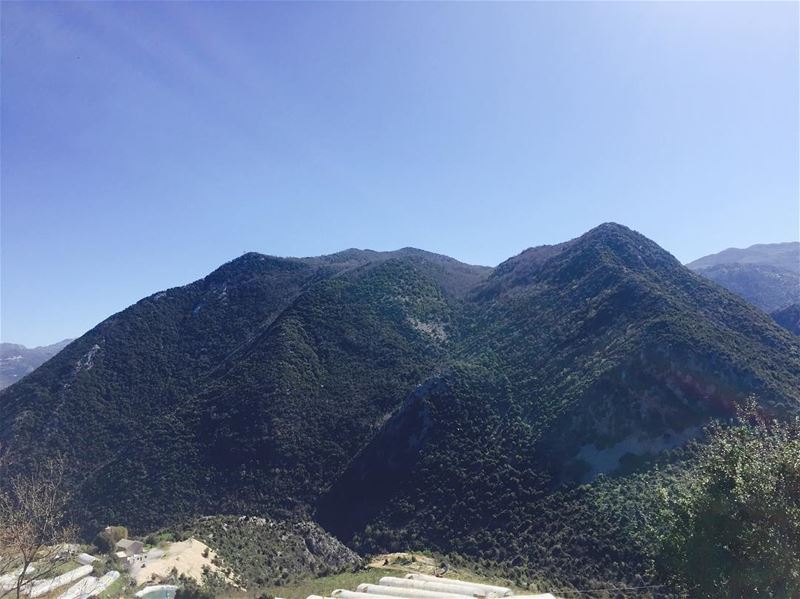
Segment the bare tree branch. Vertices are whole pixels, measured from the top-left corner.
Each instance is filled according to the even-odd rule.
[[[70,557],[67,546],[75,537],[75,529],[67,522],[66,509],[69,498],[64,482],[64,458],[56,457],[35,465],[29,471],[9,477],[4,482],[0,494],[0,598],[13,593],[19,599],[24,592],[29,592],[34,582],[44,579],[55,573]]]

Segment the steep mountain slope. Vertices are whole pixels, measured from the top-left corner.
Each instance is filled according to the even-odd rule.
[[[687,267],[727,288],[768,313],[791,304],[800,302],[800,242],[772,244],[758,244],[745,249],[730,248],[719,253],[701,258],[688,264]]]
[[[23,345],[10,343],[0,343],[0,389],[7,387],[33,371],[68,345],[73,340],[67,339],[51,345],[28,348]]]
[[[97,326],[31,375],[0,394],[0,440],[15,469],[59,451],[69,458],[77,519],[89,530],[120,521],[141,532],[211,514],[245,514],[277,518],[316,515],[328,529],[362,548],[429,547],[479,558],[509,560],[522,556],[541,567],[577,567],[572,579],[625,580],[641,555],[616,529],[590,528],[602,473],[620,473],[694,437],[711,418],[729,415],[736,402],[755,392],[765,412],[782,416],[800,407],[800,340],[741,299],[686,269],[653,242],[620,225],[606,224],[564,244],[530,249],[492,269],[465,265],[448,258],[411,249],[385,253],[351,250],[321,258],[287,259],[248,254],[226,264],[201,281],[151,296]],[[555,522],[562,511],[586,528],[585,534]],[[570,559],[556,555],[559,538],[569,539]],[[616,503],[606,507],[605,523],[620,519]],[[575,485],[594,480],[591,493]]]
[[[722,264],[696,270],[699,274],[719,284],[742,297],[754,305],[768,313],[800,300],[800,276],[795,273],[766,265],[748,264]]]
[[[771,315],[775,322],[796,335],[800,335],[800,303],[794,303],[782,309],[772,312]]]
[[[735,404],[751,393],[757,394],[767,414],[796,413],[800,405],[800,342],[738,297],[690,272],[651,241],[619,225],[604,225],[569,243],[528,250],[501,265],[470,295],[464,318],[467,335],[451,367],[416,390],[358,456],[319,504],[318,519],[337,535],[373,550],[417,545],[496,559],[512,559],[519,541],[538,518],[530,510],[551,503],[559,484],[593,480],[599,473],[620,471],[700,434],[701,426],[715,417],[732,415]],[[585,550],[587,557],[628,563],[634,556],[617,553],[624,543],[608,543],[596,536]]]
[[[248,461],[255,450],[258,463],[275,469],[271,479],[298,480],[304,466],[317,473],[323,461],[320,453],[291,454],[304,446],[314,418],[324,413],[313,401],[330,402],[330,412],[341,418],[346,412],[334,403],[340,398],[355,411],[377,399],[353,433],[363,434],[405,394],[398,389],[429,375],[419,373],[436,359],[449,298],[456,298],[489,271],[414,249],[386,253],[352,250],[321,258],[285,259],[249,254],[228,263],[198,283],[152,295],[100,324],[31,376],[0,395],[0,440],[12,450],[19,465],[58,450],[69,456],[78,493],[79,520],[89,529],[103,522],[125,522],[136,528],[151,528],[197,513],[213,513],[227,506],[230,497],[249,505],[294,507],[302,504],[303,494],[275,494],[266,480],[253,484]],[[332,353],[327,365],[334,369],[316,390],[307,386],[316,382],[306,360],[316,350]],[[336,446],[332,430],[319,439],[325,449]],[[357,436],[340,442],[349,451],[360,442]],[[350,397],[349,391],[368,388],[369,397]],[[315,347],[307,332],[320,337],[321,348]],[[244,379],[227,384],[216,381],[239,376]],[[329,460],[350,458],[331,451]],[[264,411],[259,406],[270,406],[277,421]],[[290,394],[285,406],[275,399]],[[245,384],[255,382],[251,396]]]
[[[400,403],[410,387],[428,378],[448,356],[458,298],[447,292],[440,275],[425,259],[407,257],[364,266],[318,285],[292,304],[226,375],[213,382],[202,402],[199,438],[203,440],[203,458],[219,475],[212,486],[237,500],[236,509],[241,509],[242,498],[259,498],[261,509],[279,505],[287,509],[306,504],[324,490],[376,429]],[[230,493],[234,489],[248,489],[247,493]],[[243,446],[242,435],[250,441]],[[265,485],[272,491],[264,495]]]
[[[303,579],[361,567],[362,559],[355,553],[330,536],[316,524],[308,521],[290,522],[257,517],[225,516],[212,516],[200,518],[181,527],[180,535],[197,537],[213,547],[218,556],[230,567],[239,586],[250,589],[273,585],[280,586]]]

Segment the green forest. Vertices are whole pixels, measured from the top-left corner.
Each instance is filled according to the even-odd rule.
[[[0,440],[6,476],[54,455],[64,456],[72,498],[69,514],[88,540],[108,524],[123,524],[140,537],[163,530],[197,534],[216,546],[245,586],[265,588],[354,568],[362,555],[406,549],[428,551],[530,589],[572,590],[644,587],[663,594],[725,597],[747,593],[790,598],[797,589],[797,512],[797,426],[794,420],[800,408],[800,339],[733,294],[689,271],[652,241],[620,225],[606,224],[563,244],[532,248],[491,269],[466,265],[446,257],[411,249],[383,253],[354,250],[317,258],[287,259],[247,253],[193,284],[158,293],[107,319],[24,379],[0,393]],[[275,523],[281,536],[254,527],[252,517]]]

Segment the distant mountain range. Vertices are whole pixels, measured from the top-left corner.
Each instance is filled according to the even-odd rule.
[[[16,382],[52,357],[72,341],[70,338],[51,345],[28,348],[23,345],[11,343],[0,343],[0,390]]]
[[[610,526],[607,519],[630,513],[612,496],[590,503],[592,489],[606,489],[606,476],[638,468],[655,473],[652,460],[702,435],[703,425],[732,415],[737,405],[753,393],[764,413],[780,417],[800,411],[800,340],[745,300],[686,268],[651,240],[623,226],[609,222],[562,244],[530,248],[493,268],[463,264],[450,258],[411,248],[388,252],[352,250],[315,258],[280,258],[250,253],[229,262],[195,283],[154,294],[100,323],[30,375],[0,393],[0,445],[19,470],[56,452],[67,455],[75,496],[74,515],[88,533],[108,523],[125,523],[135,531],[149,531],[201,515],[236,514],[313,518],[352,546],[372,551],[419,547],[494,561],[576,585],[608,580],[642,585],[642,553],[619,526]]]
[[[718,253],[704,257],[687,264],[687,267],[733,291],[763,310],[770,313],[794,304],[800,304],[800,242],[789,242],[772,244],[759,244],[743,249],[731,248]]]
[[[785,243],[762,244],[756,244],[746,248],[731,248],[698,259],[685,265],[694,271],[723,264],[754,264],[765,265],[791,272],[798,272],[800,268],[800,242],[783,242]]]

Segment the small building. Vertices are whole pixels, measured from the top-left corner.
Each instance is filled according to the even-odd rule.
[[[122,539],[116,543],[115,547],[120,550],[125,552],[126,555],[130,557],[142,553],[144,546],[142,542],[133,540],[126,539]]]

